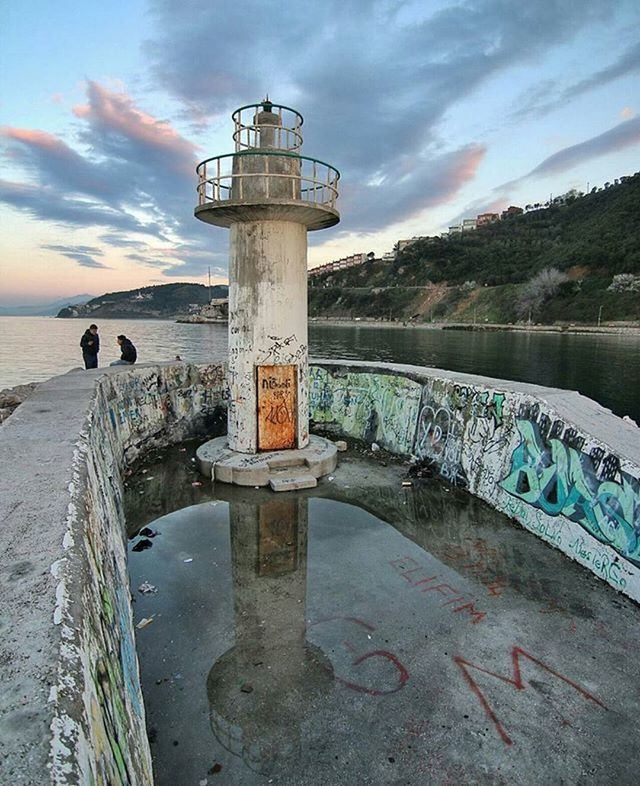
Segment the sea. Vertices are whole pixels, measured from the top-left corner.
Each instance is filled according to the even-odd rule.
[[[407,363],[573,390],[594,399],[620,416],[628,415],[640,424],[640,334],[588,334],[499,331],[459,331],[363,324],[333,325],[312,322],[309,326],[309,345],[311,358],[344,359]],[[0,390],[24,383],[44,380],[83,365],[79,341],[88,324],[81,320],[46,317],[0,317]],[[168,361],[179,355],[183,361],[197,363],[225,361],[227,350],[227,326],[214,324],[185,324],[162,320],[102,320],[98,322],[101,345],[99,364],[103,367],[119,357],[116,335],[126,334],[137,347],[139,362]]]

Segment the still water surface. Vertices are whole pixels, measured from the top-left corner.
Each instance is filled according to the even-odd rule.
[[[311,357],[338,358],[409,363],[575,390],[598,401],[619,415],[629,415],[640,423],[640,337],[633,335],[581,335],[502,332],[466,332],[384,327],[312,325],[308,326]],[[87,325],[84,321],[37,317],[2,317],[0,321],[0,389],[26,382],[43,380],[83,364],[78,340]],[[196,325],[154,320],[100,320],[101,341],[100,366],[120,357],[115,339],[120,332],[129,336],[137,347],[140,363],[172,359],[178,354],[186,361],[200,363],[224,360],[227,352],[227,327],[223,325]]]
[[[129,567],[136,625],[137,646],[156,785],[265,786],[411,786],[469,784],[480,786],[636,783],[635,750],[627,741],[640,733],[635,658],[640,642],[640,609],[561,554],[464,491],[433,480],[401,487],[402,465],[381,465],[344,452],[334,475],[309,492],[281,494],[204,482],[193,468],[194,442],[146,456],[144,468],[128,480],[125,505],[129,536]],[[517,687],[512,668],[521,669],[525,682]],[[511,661],[517,643],[522,657]],[[475,668],[460,669],[460,658]]]

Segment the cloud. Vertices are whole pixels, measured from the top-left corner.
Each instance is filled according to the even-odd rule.
[[[570,101],[591,90],[605,85],[617,79],[631,74],[640,70],[640,42],[626,50],[615,62],[603,69],[598,70],[589,76],[562,89],[558,80],[546,80],[528,91],[518,99],[518,108],[509,116],[516,120],[534,116],[541,116],[566,105]]]
[[[566,147],[548,157],[523,176],[497,186],[489,197],[469,204],[466,209],[450,220],[450,225],[457,223],[463,218],[473,216],[480,212],[493,212],[510,201],[509,192],[525,180],[569,170],[577,165],[596,157],[621,150],[636,144],[640,144],[640,117],[635,117],[621,123],[601,134],[577,144]]]
[[[154,223],[143,224],[134,217],[124,211],[113,210],[107,206],[68,197],[56,190],[29,184],[0,180],[0,201],[25,212],[36,219],[73,228],[82,227],[102,226],[117,230],[146,234],[161,238],[161,227]]]
[[[216,252],[227,246],[226,232],[213,230],[194,219],[196,145],[179,134],[169,122],[156,118],[139,108],[126,92],[110,90],[92,81],[87,83],[87,102],[73,110],[80,122],[78,137],[87,150],[82,153],[55,135],[40,130],[5,127],[0,132],[5,141],[7,155],[14,166],[22,169],[27,179],[21,183],[0,181],[0,200],[37,218],[71,227],[103,227],[108,230],[102,237],[103,242],[116,248],[130,248],[145,256],[145,264],[172,266],[177,260],[162,261],[157,251],[131,233],[146,235],[164,241],[177,238],[179,246],[199,250],[207,244]]]
[[[562,94],[562,100],[568,100],[584,93],[594,88],[602,86],[609,83],[614,80],[640,70],[640,41],[625,51],[615,62],[603,69],[597,71],[588,77],[565,89]]]
[[[385,173],[379,173],[373,186],[362,185],[344,189],[342,206],[348,218],[342,229],[356,227],[359,231],[373,230],[383,224],[390,224],[407,219],[429,207],[445,203],[455,196],[462,186],[474,178],[478,167],[486,152],[485,146],[472,144],[451,152],[432,157],[428,156],[415,160],[408,156],[403,159],[398,169],[398,159]]]
[[[529,178],[565,171],[583,162],[602,155],[618,151],[630,146],[640,143],[640,117],[627,120],[599,135],[580,143],[567,147],[548,157],[528,173],[512,183],[516,183]],[[511,184],[505,184],[505,188]]]
[[[467,161],[468,150],[443,149],[438,139],[439,125],[448,110],[492,77],[518,64],[535,63],[553,46],[567,42],[584,27],[609,20],[614,13],[608,0],[586,0],[580,4],[543,0],[533,3],[505,4],[504,0],[471,0],[433,11],[429,6],[379,0],[327,0],[314,6],[312,19],[305,4],[240,0],[224,7],[202,0],[188,16],[176,0],[159,0],[152,6],[157,32],[146,45],[157,84],[190,107],[194,117],[216,119],[241,104],[261,99],[268,90],[272,99],[294,104],[305,115],[305,153],[331,162],[341,170],[343,228],[353,232],[389,226],[393,221],[449,199],[452,192],[442,181],[441,174],[455,168],[454,160]],[[415,175],[405,176],[409,165]]]
[[[53,251],[76,262],[80,266],[88,268],[101,269],[111,269],[109,266],[93,258],[103,255],[103,251],[99,248],[81,245],[77,246],[69,246],[57,244],[44,244],[41,248]]]

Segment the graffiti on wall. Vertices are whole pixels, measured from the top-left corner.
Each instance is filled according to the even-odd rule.
[[[442,476],[454,484],[466,487],[470,476],[486,470],[486,454],[500,453],[507,440],[503,430],[505,394],[500,392],[478,389],[457,384],[438,395],[430,383],[424,386],[415,435],[413,454],[421,461],[428,459],[437,465]]]
[[[411,453],[415,424],[420,402],[422,387],[419,383],[399,376],[367,373],[348,373],[334,376],[325,370],[317,367],[311,368],[310,406],[311,419],[317,423],[335,423],[347,434],[370,443],[375,441],[390,451],[406,455]]]
[[[561,420],[551,421],[549,417],[529,408],[521,408],[516,421],[520,442],[512,454],[509,474],[500,481],[500,487],[513,496],[552,517],[563,516],[579,524],[599,541],[613,547],[621,556],[640,566],[640,482],[621,470],[618,457],[606,454],[602,447],[593,447],[588,454],[582,450],[586,440]]]

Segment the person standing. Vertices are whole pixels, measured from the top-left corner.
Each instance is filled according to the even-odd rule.
[[[100,345],[97,325],[91,324],[81,338],[80,343],[82,350],[85,369],[92,369],[98,367],[98,356]]]
[[[121,359],[114,361],[110,364],[111,366],[122,365],[131,365],[135,363],[137,358],[137,352],[135,347],[131,341],[123,334],[117,336],[117,343],[119,344],[121,351]]]

